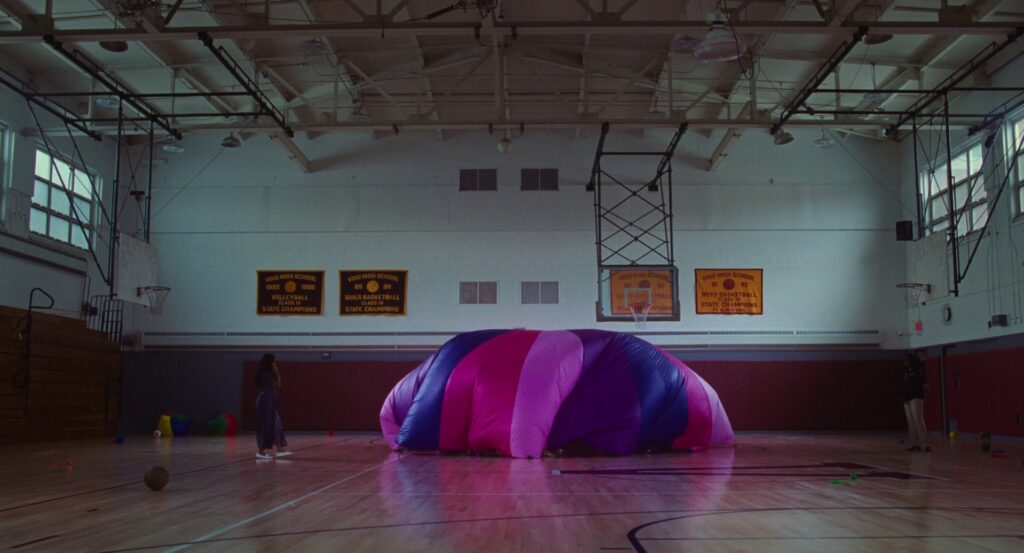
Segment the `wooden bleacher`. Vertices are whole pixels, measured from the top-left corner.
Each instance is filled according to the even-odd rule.
[[[104,333],[88,329],[84,321],[35,311],[32,315],[31,352],[28,364],[27,412],[26,407],[26,390],[16,385],[15,379],[26,369],[25,338],[18,336],[18,324],[26,314],[25,310],[0,305],[0,444],[5,444],[98,437],[115,432],[120,400],[121,365],[119,345],[108,341]]]

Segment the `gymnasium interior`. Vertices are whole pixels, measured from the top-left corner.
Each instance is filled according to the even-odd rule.
[[[0,0],[0,549],[15,551],[589,551],[1021,551],[1024,542],[1024,1],[1008,0]],[[262,356],[274,355],[276,407],[287,442],[262,457]],[[906,395],[914,366],[919,392]]]

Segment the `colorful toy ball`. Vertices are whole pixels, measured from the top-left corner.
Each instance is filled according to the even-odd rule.
[[[187,416],[179,412],[175,412],[171,417],[171,427],[174,436],[186,436],[190,430],[191,422]]]
[[[158,429],[156,430],[154,430],[152,434],[154,438],[161,438],[162,434],[162,432]]]
[[[114,441],[115,443],[120,444],[124,443],[125,439],[124,435],[119,434],[115,436]]]
[[[163,489],[169,482],[169,472],[164,467],[158,466],[154,466],[145,473],[144,480],[147,487],[153,491],[158,491]]]

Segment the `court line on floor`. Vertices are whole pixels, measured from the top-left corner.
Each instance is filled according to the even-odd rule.
[[[79,492],[9,507],[0,508],[1,513],[58,501],[95,493],[100,493],[130,486],[138,485],[139,481],[136,479],[129,482],[96,489]],[[236,460],[174,474],[176,478],[185,476],[204,471],[249,461],[254,459],[249,456]],[[334,443],[343,443],[350,440],[334,441],[302,447],[292,451],[301,451]]]
[[[371,530],[386,530],[413,527],[471,523],[589,517],[665,514],[670,513],[687,513],[683,515],[651,522],[646,525],[651,525],[664,521],[727,514],[769,511],[889,511],[893,510],[912,511],[944,511],[1004,514],[1012,516],[1024,516],[1024,509],[1020,513],[1016,508],[978,507],[961,507],[880,506],[876,507],[787,507],[756,509],[662,509],[654,510],[569,513],[512,516],[443,520],[333,528],[326,528],[211,539],[204,542],[189,542],[151,545],[109,550],[105,550],[101,553],[124,553],[174,547],[187,547],[193,545],[236,542],[247,540],[269,539],[283,537]]]
[[[636,553],[647,553],[647,549],[641,544],[641,539],[637,537],[637,533],[642,530],[663,523],[727,514],[743,514],[773,512],[807,511],[811,512],[820,511],[928,511],[979,512],[999,514],[1007,514],[1013,516],[1024,516],[1024,513],[1008,513],[999,508],[970,508],[912,507],[878,506],[880,507],[788,507],[756,508],[700,512],[651,521],[634,527],[627,532],[627,539]],[[643,538],[647,540],[668,541],[672,538]],[[931,538],[941,538],[946,536],[935,535]],[[1021,538],[1020,534],[1011,536]]]
[[[173,553],[195,545],[201,544],[220,535],[270,515],[285,508],[294,506],[298,503],[323,492],[391,463],[397,462],[398,458],[392,458],[367,468],[361,471],[338,480],[328,485],[308,493],[298,498],[290,500],[256,515],[201,536],[189,542],[167,549],[164,553]]]

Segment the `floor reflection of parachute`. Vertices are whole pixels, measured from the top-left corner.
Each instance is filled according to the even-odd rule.
[[[689,451],[734,443],[730,422],[715,391],[689,367],[659,348],[629,334],[594,330],[556,331],[486,330],[460,334],[450,340],[393,388],[381,409],[380,420],[385,438],[393,449],[496,452],[513,457],[539,457],[545,449],[584,448],[620,455],[657,447]]]

